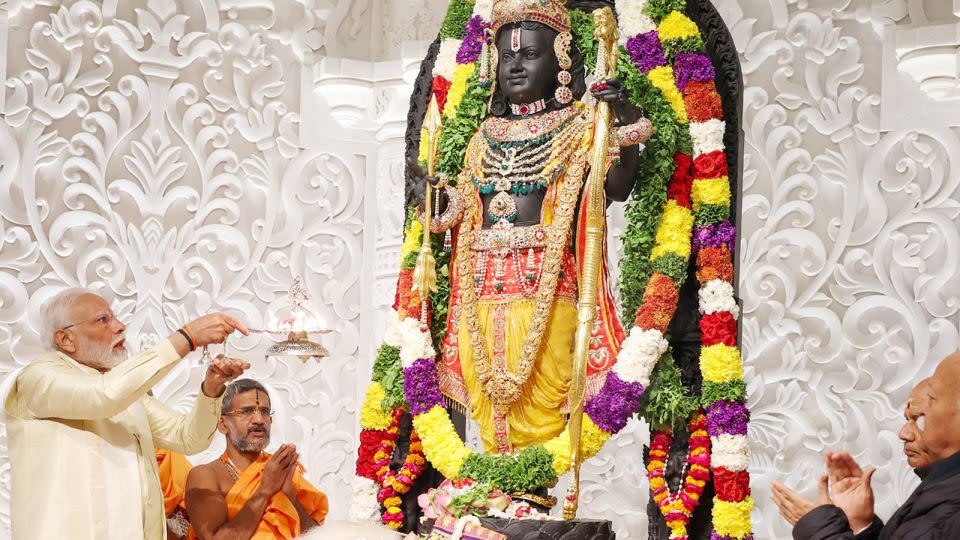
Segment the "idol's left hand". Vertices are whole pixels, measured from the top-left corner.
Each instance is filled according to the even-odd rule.
[[[223,355],[218,355],[208,367],[204,381],[202,385],[202,391],[208,397],[216,397],[221,395],[225,388],[226,383],[242,375],[244,371],[250,367],[250,363],[243,360],[230,358]]]
[[[641,109],[630,102],[628,91],[620,79],[612,78],[601,82],[596,83],[592,85],[590,91],[594,98],[609,103],[613,114],[616,125],[622,126],[634,123],[643,118],[643,113]]]

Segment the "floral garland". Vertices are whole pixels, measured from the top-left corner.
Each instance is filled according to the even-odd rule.
[[[689,468],[680,491],[676,494],[671,494],[665,477],[666,463],[672,441],[671,429],[658,430],[652,437],[649,454],[648,475],[652,496],[671,530],[670,540],[687,540],[687,526],[710,477],[710,440],[707,434],[707,422],[702,411],[698,409],[690,420],[688,427],[690,435],[690,449],[686,462]]]
[[[700,284],[699,299],[701,342],[700,368],[703,378],[703,402],[707,404],[706,420],[713,447],[712,470],[716,492],[713,513],[713,538],[718,540],[752,538],[750,516],[753,504],[749,487],[747,429],[750,414],[745,405],[745,388],[742,363],[737,344],[737,318],[740,313],[733,294],[733,252],[737,232],[730,221],[730,186],[723,138],[725,131],[721,101],[715,85],[716,74],[696,24],[684,15],[685,0],[622,1],[621,19],[629,27],[627,45],[631,58],[641,70],[649,71],[656,84],[667,95],[679,118],[688,123],[692,149],[692,176],[687,203],[692,205],[696,226],[692,247],[697,263],[697,279]]]
[[[668,348],[664,334],[674,312],[691,251],[699,246],[692,237],[694,223],[704,226],[709,218],[724,215],[715,204],[723,183],[697,183],[695,158],[699,159],[720,133],[719,150],[722,156],[723,120],[711,124],[709,115],[722,117],[715,85],[700,80],[705,69],[699,57],[681,58],[680,54],[702,55],[703,45],[695,24],[682,16],[683,0],[617,0],[622,36],[630,36],[618,72],[634,99],[642,101],[657,130],[642,156],[638,174],[647,178],[628,203],[627,255],[622,266],[621,290],[625,306],[637,307],[635,323],[601,391],[586,403],[582,440],[584,456],[593,456],[610,436],[620,430],[637,407],[655,365]],[[415,248],[406,251],[398,284],[395,320],[406,344],[398,344],[403,361],[403,391],[429,460],[447,478],[471,478],[499,486],[506,491],[528,491],[552,481],[570,467],[569,433],[511,456],[474,454],[460,441],[445,410],[431,344],[432,338],[442,334],[449,289],[445,261],[438,256],[439,292],[431,295],[432,332],[423,332],[405,320],[419,313],[419,297],[409,292]],[[441,48],[434,70],[433,90],[447,119],[438,144],[438,170],[454,178],[461,168],[467,142],[485,115],[489,86],[479,82],[476,66],[485,25],[489,25],[490,0],[453,0],[441,30]],[[714,506],[714,527],[721,537],[742,538],[749,534],[749,510],[744,535],[733,534],[741,508]],[[571,10],[575,36],[589,63],[595,61],[591,16]],[[716,401],[744,394],[742,381],[725,380],[715,386],[705,370],[704,400]],[[420,229],[415,218],[410,218],[404,246],[419,246]],[[734,474],[737,486],[747,485],[745,466]],[[722,440],[710,431],[716,453],[726,451]],[[672,173],[664,200],[658,180]],[[722,499],[718,477],[718,501],[732,501],[736,494],[728,489]],[[725,427],[718,410],[708,407],[707,420],[717,418]],[[701,291],[701,311],[704,307],[705,286]],[[637,259],[638,253],[649,253],[649,259]],[[660,49],[658,58],[647,49]],[[722,463],[729,452],[714,459]],[[421,145],[421,161],[428,159]],[[726,369],[718,364],[717,377]],[[663,205],[658,220],[656,205]],[[729,215],[729,181],[726,188]]]
[[[381,506],[380,520],[391,528],[398,529],[404,524],[404,514],[401,509],[402,500],[400,496],[408,492],[425,467],[425,458],[419,436],[415,430],[411,431],[408,453],[399,471],[391,470],[390,465],[398,437],[400,420],[405,413],[407,405],[403,397],[400,367],[403,351],[416,350],[416,354],[423,354],[433,349],[430,344],[421,342],[412,348],[409,342],[402,348],[406,334],[398,325],[393,325],[393,332],[389,332],[375,362],[373,379],[368,386],[360,414],[361,422],[360,444],[356,464],[356,475],[369,482],[358,481],[354,485],[353,505],[367,510],[351,512],[351,519],[358,521],[368,521],[374,518],[370,498],[375,498],[378,510]]]
[[[377,478],[381,488],[377,495],[377,500],[385,509],[382,515],[382,522],[392,529],[398,529],[404,524],[404,514],[401,509],[402,501],[400,496],[408,492],[425,467],[425,459],[422,449],[422,444],[415,430],[411,432],[408,454],[399,472],[394,473],[390,468],[390,462],[395,449],[400,421],[404,413],[403,408],[397,408],[394,413],[393,419],[388,430],[390,436],[382,439],[375,452],[373,458],[377,472]]]

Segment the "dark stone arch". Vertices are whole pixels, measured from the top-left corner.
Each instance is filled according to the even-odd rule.
[[[700,28],[708,55],[713,62],[717,74],[716,85],[721,98],[726,126],[724,140],[732,191],[731,214],[735,226],[740,227],[740,205],[742,197],[743,145],[743,80],[739,57],[732,35],[719,13],[710,0],[687,0],[687,14]],[[684,383],[696,393],[700,392],[701,380],[698,363],[700,347],[699,316],[697,301],[698,285],[695,274],[695,261],[691,260],[687,279],[681,291],[681,298],[675,318],[669,329],[670,338],[677,364],[683,373]],[[416,159],[419,147],[420,131],[432,88],[432,73],[440,43],[439,37],[430,45],[414,85],[407,120],[405,157]],[[690,540],[709,540],[711,531],[712,485],[708,485],[688,531]],[[674,490],[679,483],[689,436],[682,427],[675,435],[675,450],[671,452],[668,469],[668,482]],[[658,508],[651,501],[648,510],[651,539],[666,540],[670,535]],[[570,0],[568,6],[588,12],[615,4],[610,0]],[[428,467],[429,471],[411,491],[411,496],[439,482],[439,474]],[[408,517],[406,531],[414,527],[411,516],[416,513],[415,496],[404,498]],[[464,417],[459,413],[451,412],[454,422],[463,437]],[[739,265],[734,255],[735,285],[739,282]],[[401,440],[398,446],[405,456],[405,433],[401,431]],[[736,253],[738,252],[742,235],[738,235]],[[410,202],[410,194],[408,189],[405,204]],[[642,459],[647,460],[646,450]]]

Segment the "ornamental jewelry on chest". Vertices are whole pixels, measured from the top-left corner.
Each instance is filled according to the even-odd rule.
[[[518,214],[516,199],[510,194],[522,196],[543,190],[561,175],[568,158],[575,149],[582,135],[583,126],[577,121],[576,108],[569,107],[558,111],[552,111],[536,118],[515,120],[493,118],[484,123],[482,132],[485,144],[481,154],[479,175],[475,171],[473,180],[481,195],[495,194],[488,204],[487,215],[493,223],[514,222]]]

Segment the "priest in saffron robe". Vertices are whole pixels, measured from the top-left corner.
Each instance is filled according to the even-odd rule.
[[[241,379],[230,385],[225,394],[218,430],[226,436],[226,451],[218,460],[193,468],[187,478],[186,504],[191,523],[189,538],[205,540],[224,539],[235,540],[288,539],[297,537],[303,532],[322,524],[328,511],[327,497],[302,477],[303,470],[298,461],[299,455],[292,444],[283,444],[273,455],[262,452],[269,443],[273,412],[267,392],[261,384],[249,379]]]
[[[158,467],[158,473],[164,501],[164,510],[167,521],[167,540],[183,539],[187,533],[188,521],[186,517],[185,490],[187,476],[192,467],[184,454],[157,447],[155,451]]]

